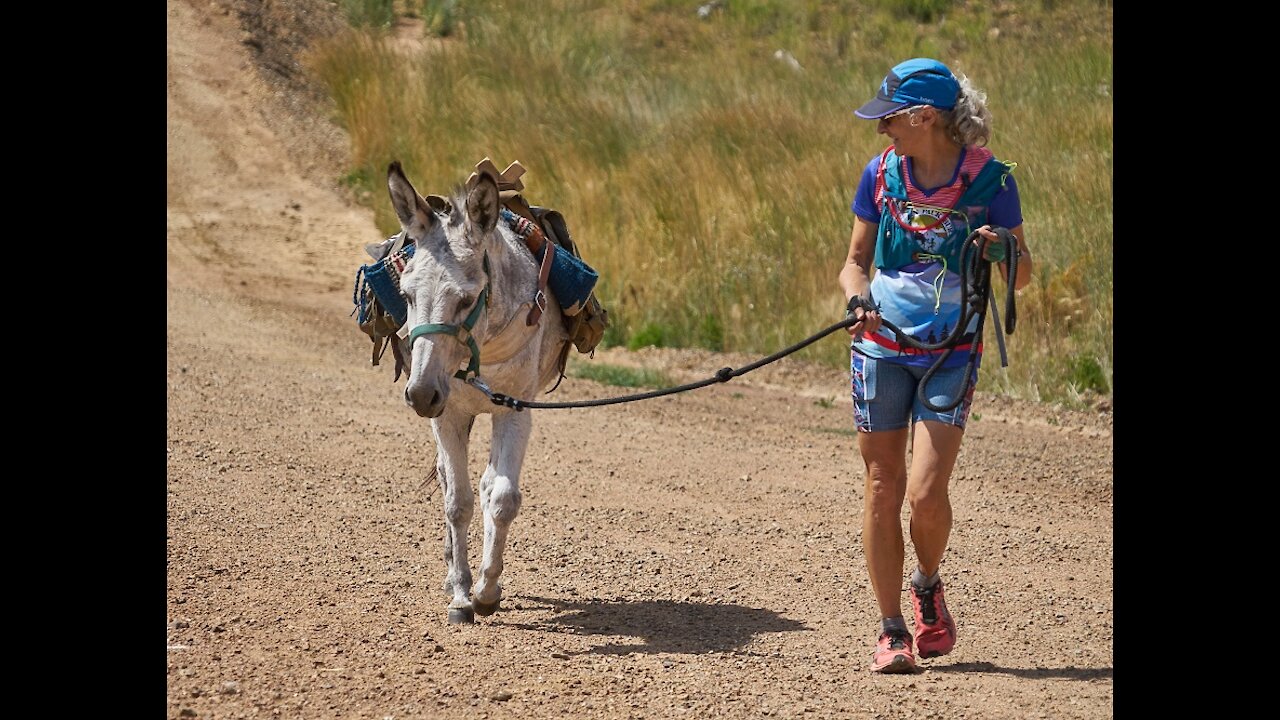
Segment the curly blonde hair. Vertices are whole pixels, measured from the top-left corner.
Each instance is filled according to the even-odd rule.
[[[963,146],[973,145],[985,146],[990,139],[992,116],[986,105],[986,93],[973,86],[965,75],[956,74],[960,87],[960,91],[955,107],[948,111],[937,109],[951,139]]]

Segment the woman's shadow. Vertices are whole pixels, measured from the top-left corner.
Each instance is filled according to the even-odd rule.
[[[680,653],[695,654],[732,651],[745,646],[754,636],[764,633],[799,631],[810,629],[801,622],[785,618],[770,610],[723,603],[715,604],[666,600],[644,601],[569,601],[558,598],[519,596],[523,609],[550,609],[555,613],[551,618],[530,623],[511,623],[513,627],[546,632],[565,632],[566,628],[579,635],[602,635],[636,637],[642,640],[636,643],[599,645],[586,652],[597,654],[624,655],[631,653]]]

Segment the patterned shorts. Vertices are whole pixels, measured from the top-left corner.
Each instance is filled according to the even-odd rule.
[[[962,400],[951,410],[940,412],[929,409],[917,397],[919,384],[929,369],[865,356],[851,350],[851,391],[855,424],[860,432],[870,432],[902,429],[920,420],[932,420],[964,428],[969,414],[978,377],[978,367],[975,363],[970,382]],[[963,385],[967,364],[952,368],[940,368],[928,379],[927,396],[932,405],[943,407],[955,401]]]

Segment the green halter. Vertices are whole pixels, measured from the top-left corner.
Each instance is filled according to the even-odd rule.
[[[480,368],[480,350],[471,332],[486,306],[490,290],[491,274],[487,252],[483,259],[483,267],[486,277],[486,284],[479,296],[475,306],[461,325],[430,323],[419,325],[412,329],[408,339],[411,349],[414,342],[418,337],[431,334],[443,334],[452,335],[470,349],[471,356],[466,370],[458,370],[453,377],[466,381],[478,376]]]

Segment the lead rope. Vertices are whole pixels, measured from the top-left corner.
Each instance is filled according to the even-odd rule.
[[[795,352],[840,329],[849,327],[861,320],[850,316],[789,347],[736,370],[729,367],[720,368],[712,377],[678,386],[624,396],[577,402],[538,402],[522,400],[494,392],[477,376],[466,381],[487,396],[496,405],[512,408],[518,411],[528,408],[537,409],[559,409],[604,406],[653,398],[696,389],[717,383],[725,382],[764,366]]]
[[[893,332],[899,344],[926,350],[947,348],[922,379],[918,392],[921,401],[934,412],[942,412],[955,408],[967,392],[985,315],[985,308],[990,295],[989,274],[991,262],[983,259],[980,252],[976,264],[979,277],[975,284],[974,303],[970,302],[962,306],[961,320],[956,329],[942,343],[928,344],[912,338],[891,322],[883,319],[881,324]],[[781,359],[840,329],[848,328],[862,320],[852,315],[853,306],[879,311],[873,302],[856,295],[850,302],[849,314],[842,320],[797,343],[736,370],[729,367],[722,368],[709,378],[677,386],[642,393],[592,400],[568,402],[541,402],[522,400],[492,391],[478,375],[467,378],[466,382],[487,396],[493,404],[521,411],[525,409],[564,409],[605,406],[654,398],[692,390],[718,383],[723,383]],[[966,373],[966,384],[954,402],[946,407],[934,407],[924,395],[924,388],[929,379],[951,353],[969,320],[975,315],[979,318],[970,352],[969,368]],[[1009,276],[1006,303],[1006,332],[1012,335],[1015,321],[1013,284],[1016,277],[1017,241],[1006,228],[993,228],[1006,246]],[[962,247],[960,272],[963,287],[967,278],[965,258],[967,249]],[[975,230],[964,242],[972,250],[972,240],[978,235]],[[1003,352],[1003,339],[1000,343]]]

